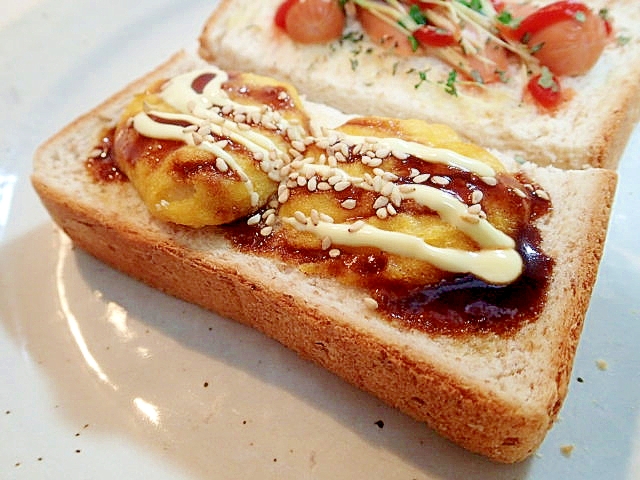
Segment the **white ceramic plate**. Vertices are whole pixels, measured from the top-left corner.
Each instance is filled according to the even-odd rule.
[[[640,254],[636,226],[639,216],[640,129],[636,131],[620,167],[621,177],[606,250],[571,381],[570,392],[558,422],[535,457],[516,466],[498,466],[449,444],[424,427],[304,360],[256,332],[145,287],[72,248],[67,239],[56,230],[28,183],[32,153],[40,142],[134,78],[146,72],[181,47],[191,48],[214,2],[202,0],[110,1],[33,0],[20,3],[0,1],[0,415],[0,477],[22,479],[270,478],[287,479],[324,478],[448,479],[469,478],[522,479],[631,479],[640,476],[640,433],[638,410],[640,403]],[[566,444],[575,448],[569,457],[560,452]]]

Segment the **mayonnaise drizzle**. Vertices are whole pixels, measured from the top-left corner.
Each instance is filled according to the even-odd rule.
[[[456,227],[475,241],[481,247],[477,252],[451,248],[440,248],[428,244],[419,237],[411,234],[385,230],[366,224],[354,230],[351,225],[308,220],[304,223],[298,218],[286,217],[281,220],[302,231],[309,232],[320,238],[329,238],[333,244],[357,247],[362,246],[374,247],[393,254],[426,261],[443,270],[458,273],[471,273],[491,283],[510,283],[519,276],[523,267],[523,260],[515,249],[515,241],[482,217],[472,223],[464,218],[469,206],[446,191],[427,185],[409,183],[411,188],[402,189],[401,200],[411,200],[436,212],[442,220]],[[225,137],[255,153],[254,158],[278,158],[292,166],[289,152],[285,152],[270,138],[258,129],[249,129],[246,124],[233,122],[220,114],[220,108],[244,114],[263,114],[266,107],[243,105],[231,100],[221,86],[229,79],[227,72],[212,67],[180,75],[170,80],[160,93],[160,98],[180,113],[170,113],[158,111],[142,112],[133,117],[133,126],[141,134],[150,138],[177,140],[206,149],[226,162],[228,166],[238,174],[247,187],[249,194],[253,194],[253,185],[249,177],[233,157],[219,143],[205,139],[195,142],[193,131],[178,125],[154,120],[154,116],[163,120],[209,127],[212,134]],[[399,158],[411,156],[428,162],[442,164],[473,173],[483,178],[495,177],[496,173],[492,167],[483,162],[447,149],[430,147],[416,142],[393,138],[377,138],[349,135],[335,130],[321,129],[328,137],[317,140],[335,139],[349,146],[375,143],[376,147],[386,149]],[[301,175],[326,178],[337,175],[355,187],[370,190],[375,188],[366,178],[352,176],[340,168],[309,162],[308,158],[297,166]],[[211,79],[199,94],[192,87],[194,80],[204,74],[212,74]],[[284,131],[291,126],[285,119],[278,117],[278,129]],[[272,180],[287,183],[287,175],[274,176],[270,173]],[[308,136],[300,125],[295,125],[299,136]]]
[[[386,252],[410,258],[426,261],[442,270],[455,273],[471,273],[484,280],[491,283],[510,283],[522,273],[522,260],[516,250],[507,248],[485,249],[477,251],[470,251],[453,248],[441,248],[430,245],[414,235],[404,233],[385,230],[366,224],[362,226],[355,232],[350,229],[351,225],[342,223],[331,223],[322,221],[312,222],[310,218],[304,224],[294,217],[286,217],[282,220],[298,230],[311,233],[320,238],[328,237],[333,244],[346,245],[353,247],[371,247],[378,248]]]

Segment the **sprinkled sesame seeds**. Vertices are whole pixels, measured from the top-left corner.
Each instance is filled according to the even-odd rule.
[[[437,185],[442,186],[447,186],[452,181],[447,177],[434,175],[430,178],[431,182]]]
[[[389,202],[389,201],[388,197],[384,196],[381,196],[377,197],[372,207],[376,210],[380,208],[385,207]]]
[[[337,258],[339,255],[340,257],[341,252],[339,249],[335,248],[331,249],[330,249],[328,253],[331,258]]]
[[[366,307],[370,309],[375,310],[379,307],[378,302],[374,299],[370,297],[365,297],[363,300]]]
[[[261,215],[259,214],[255,214],[250,217],[249,217],[247,221],[247,225],[252,226],[256,225],[260,222],[261,218]]]
[[[350,210],[355,208],[357,204],[356,200],[349,198],[351,199],[347,199],[342,202],[341,203],[342,208],[344,208]]]
[[[419,174],[417,175],[412,178],[414,183],[420,184],[424,183],[428,181],[430,177],[430,174],[426,173],[422,174]]]
[[[350,233],[354,233],[358,231],[364,227],[365,223],[363,220],[358,220],[352,224],[347,228]]]
[[[345,190],[351,186],[351,182],[346,180],[342,180],[335,184],[334,187],[335,191],[340,192]]]
[[[270,235],[272,233],[273,229],[273,227],[271,226],[264,226],[260,231],[260,235],[265,236],[265,237]]]
[[[539,189],[538,189],[534,191],[535,195],[540,198],[547,201],[550,201],[550,197],[546,191]]]
[[[221,172],[225,172],[229,170],[229,166],[223,158],[217,157],[216,160],[216,168]]]

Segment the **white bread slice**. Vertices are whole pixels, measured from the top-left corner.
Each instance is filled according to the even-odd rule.
[[[32,183],[55,222],[68,234],[75,244],[110,265],[165,292],[254,327],[299,353],[429,426],[465,448],[503,463],[522,460],[536,449],[555,420],[566,394],[575,352],[602,251],[617,175],[609,170],[566,171],[527,165],[523,169],[550,194],[554,209],[538,223],[545,251],[557,261],[546,302],[540,317],[509,336],[490,334],[459,337],[398,330],[375,311],[365,308],[365,294],[357,288],[340,285],[333,280],[310,277],[286,263],[234,250],[216,228],[189,229],[154,220],[129,182],[96,183],[87,172],[84,164],[100,133],[112,126],[129,100],[153,80],[165,78],[203,63],[199,58],[183,52],[78,119],[43,144],[35,154]],[[338,115],[325,108],[321,108],[325,115]]]
[[[640,20],[640,10],[636,0],[583,0],[596,12],[606,6],[619,36],[629,40],[623,45],[614,41],[605,50],[597,64],[584,76],[562,79],[564,88],[575,90],[575,95],[554,114],[541,114],[533,104],[521,101],[524,85],[515,76],[509,84],[491,84],[486,89],[460,90],[457,97],[446,93],[442,83],[451,67],[432,57],[416,56],[408,58],[391,54],[365,39],[355,42],[347,40],[317,45],[297,44],[273,25],[274,12],[282,0],[222,0],[206,24],[200,38],[201,56],[226,69],[243,69],[283,79],[295,85],[309,100],[330,105],[344,111],[356,111],[364,115],[381,115],[402,118],[422,118],[430,122],[448,124],[474,142],[506,151],[538,164],[552,164],[561,168],[582,168],[586,165],[607,168],[616,168],[620,155],[640,114],[640,36],[636,33]],[[429,81],[420,81],[418,72],[426,72]],[[347,27],[354,31],[361,31],[358,24]],[[537,4],[552,3],[546,0]]]

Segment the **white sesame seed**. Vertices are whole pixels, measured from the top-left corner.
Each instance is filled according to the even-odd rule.
[[[330,248],[331,246],[331,238],[327,236],[323,238],[321,242],[321,248],[322,250],[326,250]]]
[[[290,194],[290,190],[285,186],[285,188],[283,191],[278,194],[278,201],[279,203],[284,204],[289,198]]]
[[[407,159],[409,156],[409,154],[403,151],[401,151],[393,150],[392,153],[393,156],[398,159],[403,160]]]
[[[327,191],[333,188],[332,187],[328,182],[321,181],[323,182],[318,182],[317,187],[318,190],[321,191]]]
[[[306,177],[302,176],[298,176],[296,180],[298,186],[304,186],[307,184],[307,180]]]
[[[385,207],[381,207],[376,210],[376,216],[381,219],[386,219],[388,216],[388,212],[386,208]]]
[[[419,184],[424,183],[429,180],[430,176],[431,175],[426,173],[424,174],[419,174],[413,177],[413,182]]]
[[[378,147],[375,152],[376,157],[378,157],[382,159],[388,157],[391,153],[391,149],[385,146],[378,146]]]
[[[415,186],[408,184],[402,184],[398,186],[400,193],[411,193],[415,192],[416,188]]]
[[[513,188],[513,192],[518,196],[521,198],[527,198],[527,194],[520,189],[518,188]]]
[[[355,208],[357,203],[355,199],[345,199],[341,204],[342,207],[350,210]]]
[[[269,226],[273,226],[275,223],[277,217],[276,217],[275,213],[271,213],[266,219],[265,221],[265,225]]]
[[[379,167],[383,162],[382,158],[376,157],[372,157],[374,158],[370,158],[370,160],[368,164],[368,166],[373,167]]]
[[[550,197],[546,191],[539,189],[538,189],[534,191],[535,195],[544,200],[550,201]]]
[[[478,204],[474,204],[468,207],[468,213],[472,215],[479,215],[479,214],[481,211],[481,206]]]
[[[331,258],[335,258],[338,257],[341,253],[342,252],[338,249],[335,248],[328,251],[329,255]]]
[[[271,226],[264,226],[260,231],[260,235],[265,236],[265,237],[271,234],[273,230],[273,227]]]
[[[370,309],[375,310],[378,308],[378,302],[374,299],[370,297],[365,297],[363,300],[366,307]]]
[[[481,177],[481,180],[486,184],[490,186],[496,186],[497,184],[498,183],[496,178],[492,176],[484,176],[486,177]]]
[[[482,191],[480,190],[474,190],[472,193],[471,197],[471,201],[473,204],[477,204],[481,202],[484,196]]]
[[[219,171],[224,172],[228,171],[229,168],[227,163],[226,162],[223,158],[217,157],[216,160],[216,167]]]
[[[192,132],[192,138],[194,145],[200,145],[204,140],[204,139],[200,134],[196,132]]]
[[[388,197],[384,196],[378,196],[373,205],[373,208],[376,210],[380,208],[385,207],[389,202],[389,201]]]
[[[444,186],[449,185],[449,184],[451,180],[447,177],[439,176],[435,176],[435,175],[431,177],[431,182],[437,185]]]
[[[327,180],[328,184],[332,186],[336,185],[337,183],[341,181],[343,177],[340,175],[331,175]]]
[[[399,186],[398,185],[394,185],[393,189],[389,198],[390,198],[391,202],[395,207],[399,207],[401,205],[402,201],[402,194]]]
[[[275,213],[275,208],[270,208],[263,212],[262,217],[264,219],[268,217],[270,215]]]
[[[299,152],[303,152],[306,150],[306,146],[303,141],[298,140],[294,140],[291,144],[294,149]]]
[[[350,225],[349,224],[348,230],[350,233],[354,233],[358,231],[365,226],[365,222],[362,220],[357,220],[357,221]]]
[[[251,226],[256,225],[258,224],[261,218],[261,215],[259,214],[254,214],[254,215],[250,217],[247,221],[247,225]]]
[[[200,126],[197,131],[197,133],[204,137],[211,134],[211,129],[210,125],[206,124],[201,126]]]
[[[311,177],[307,182],[307,189],[311,192],[312,192],[316,191],[318,182],[316,177]]]
[[[319,216],[321,221],[328,223],[334,223],[334,218],[327,214],[320,212]]]
[[[397,213],[396,209],[393,204],[388,204],[386,207],[386,209],[389,215],[396,215]]]
[[[395,185],[392,182],[388,181],[384,184],[384,185],[380,192],[381,194],[385,196],[389,196],[392,192]]]
[[[340,192],[345,190],[351,186],[351,182],[346,180],[344,180],[335,184],[334,187],[335,191]]]
[[[251,204],[253,206],[257,206],[259,202],[259,195],[256,191],[252,192],[250,196]]]
[[[307,218],[305,214],[303,212],[299,211],[295,211],[294,213],[294,217],[298,222],[303,224],[307,224]]]
[[[318,211],[316,209],[312,209],[310,212],[310,218],[313,224],[317,226],[320,220]]]

